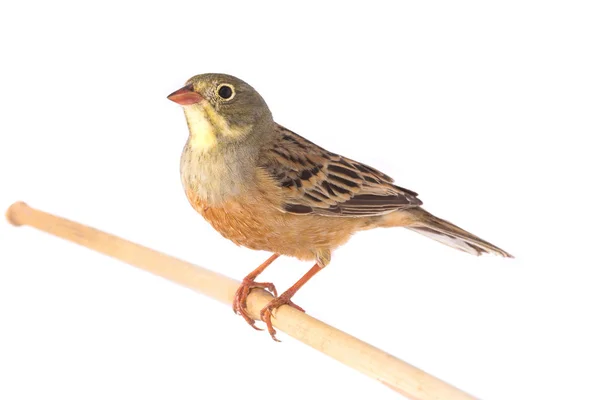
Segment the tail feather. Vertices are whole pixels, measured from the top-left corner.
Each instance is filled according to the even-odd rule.
[[[503,257],[514,258],[511,254],[488,242],[468,232],[449,222],[439,218],[433,215],[421,208],[410,209],[413,222],[405,228],[407,228],[453,248],[478,256],[485,253],[495,254]]]

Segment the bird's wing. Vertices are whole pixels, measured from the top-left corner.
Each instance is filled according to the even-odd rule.
[[[260,165],[283,191],[283,203],[277,206],[281,211],[297,214],[315,214],[325,216],[362,217],[383,215],[396,210],[416,207],[422,204],[415,192],[394,185],[391,177],[371,167],[328,151],[281,126],[277,126],[279,135],[273,145],[263,150],[260,159]]]

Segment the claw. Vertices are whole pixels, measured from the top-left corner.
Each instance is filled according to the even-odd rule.
[[[287,296],[285,293],[281,296],[274,299],[265,306],[261,311],[260,315],[261,319],[267,326],[268,331],[274,341],[279,342],[281,341],[275,337],[276,332],[273,327],[271,319],[273,315],[273,311],[279,307],[283,305],[288,305],[302,312],[305,312],[305,310],[294,303],[290,299],[291,296]]]
[[[274,341],[280,342],[276,337],[276,332],[272,324],[273,311],[283,305],[288,305],[304,313],[304,310],[291,301],[291,297],[313,276],[325,266],[321,263],[315,264],[305,275],[280,296],[278,296],[275,287],[272,283],[260,283],[254,281],[273,261],[279,257],[279,254],[274,254],[245,278],[240,286],[236,291],[233,302],[233,311],[237,314],[241,315],[250,326],[257,330],[263,330],[255,326],[255,321],[248,315],[246,305],[247,298],[251,290],[255,288],[265,289],[273,294],[276,297],[271,301],[261,310],[260,315],[261,320],[266,324],[268,331]]]
[[[232,307],[235,314],[241,315],[250,326],[256,330],[260,331],[264,330],[256,326],[254,319],[251,318],[246,309],[247,298],[251,290],[255,288],[262,288],[272,293],[277,298],[277,292],[275,286],[271,283],[265,283],[255,282],[249,279],[244,279],[242,283],[238,288],[234,296],[233,306]]]

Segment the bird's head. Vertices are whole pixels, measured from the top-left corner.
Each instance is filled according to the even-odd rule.
[[[252,136],[259,135],[273,122],[271,113],[266,103],[258,92],[247,83],[231,75],[210,73],[193,76],[187,81],[184,87],[170,94],[167,98],[182,106],[184,110],[190,133],[190,144],[198,150],[208,150],[219,145],[225,145],[231,143],[238,143]]]

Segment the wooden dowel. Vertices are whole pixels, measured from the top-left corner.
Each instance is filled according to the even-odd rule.
[[[282,306],[274,312],[273,325],[290,336],[343,363],[375,379],[410,399],[417,400],[450,400],[475,399],[472,396],[387,353],[289,306]],[[21,201],[10,206],[6,214],[8,221],[16,226],[27,225],[113,257],[134,266],[157,275],[220,301],[228,305],[232,304],[234,294],[240,282],[227,277],[107,233],[30,207]],[[248,298],[247,306],[250,314],[254,319],[259,319],[259,311],[273,298],[267,291],[254,289]]]

